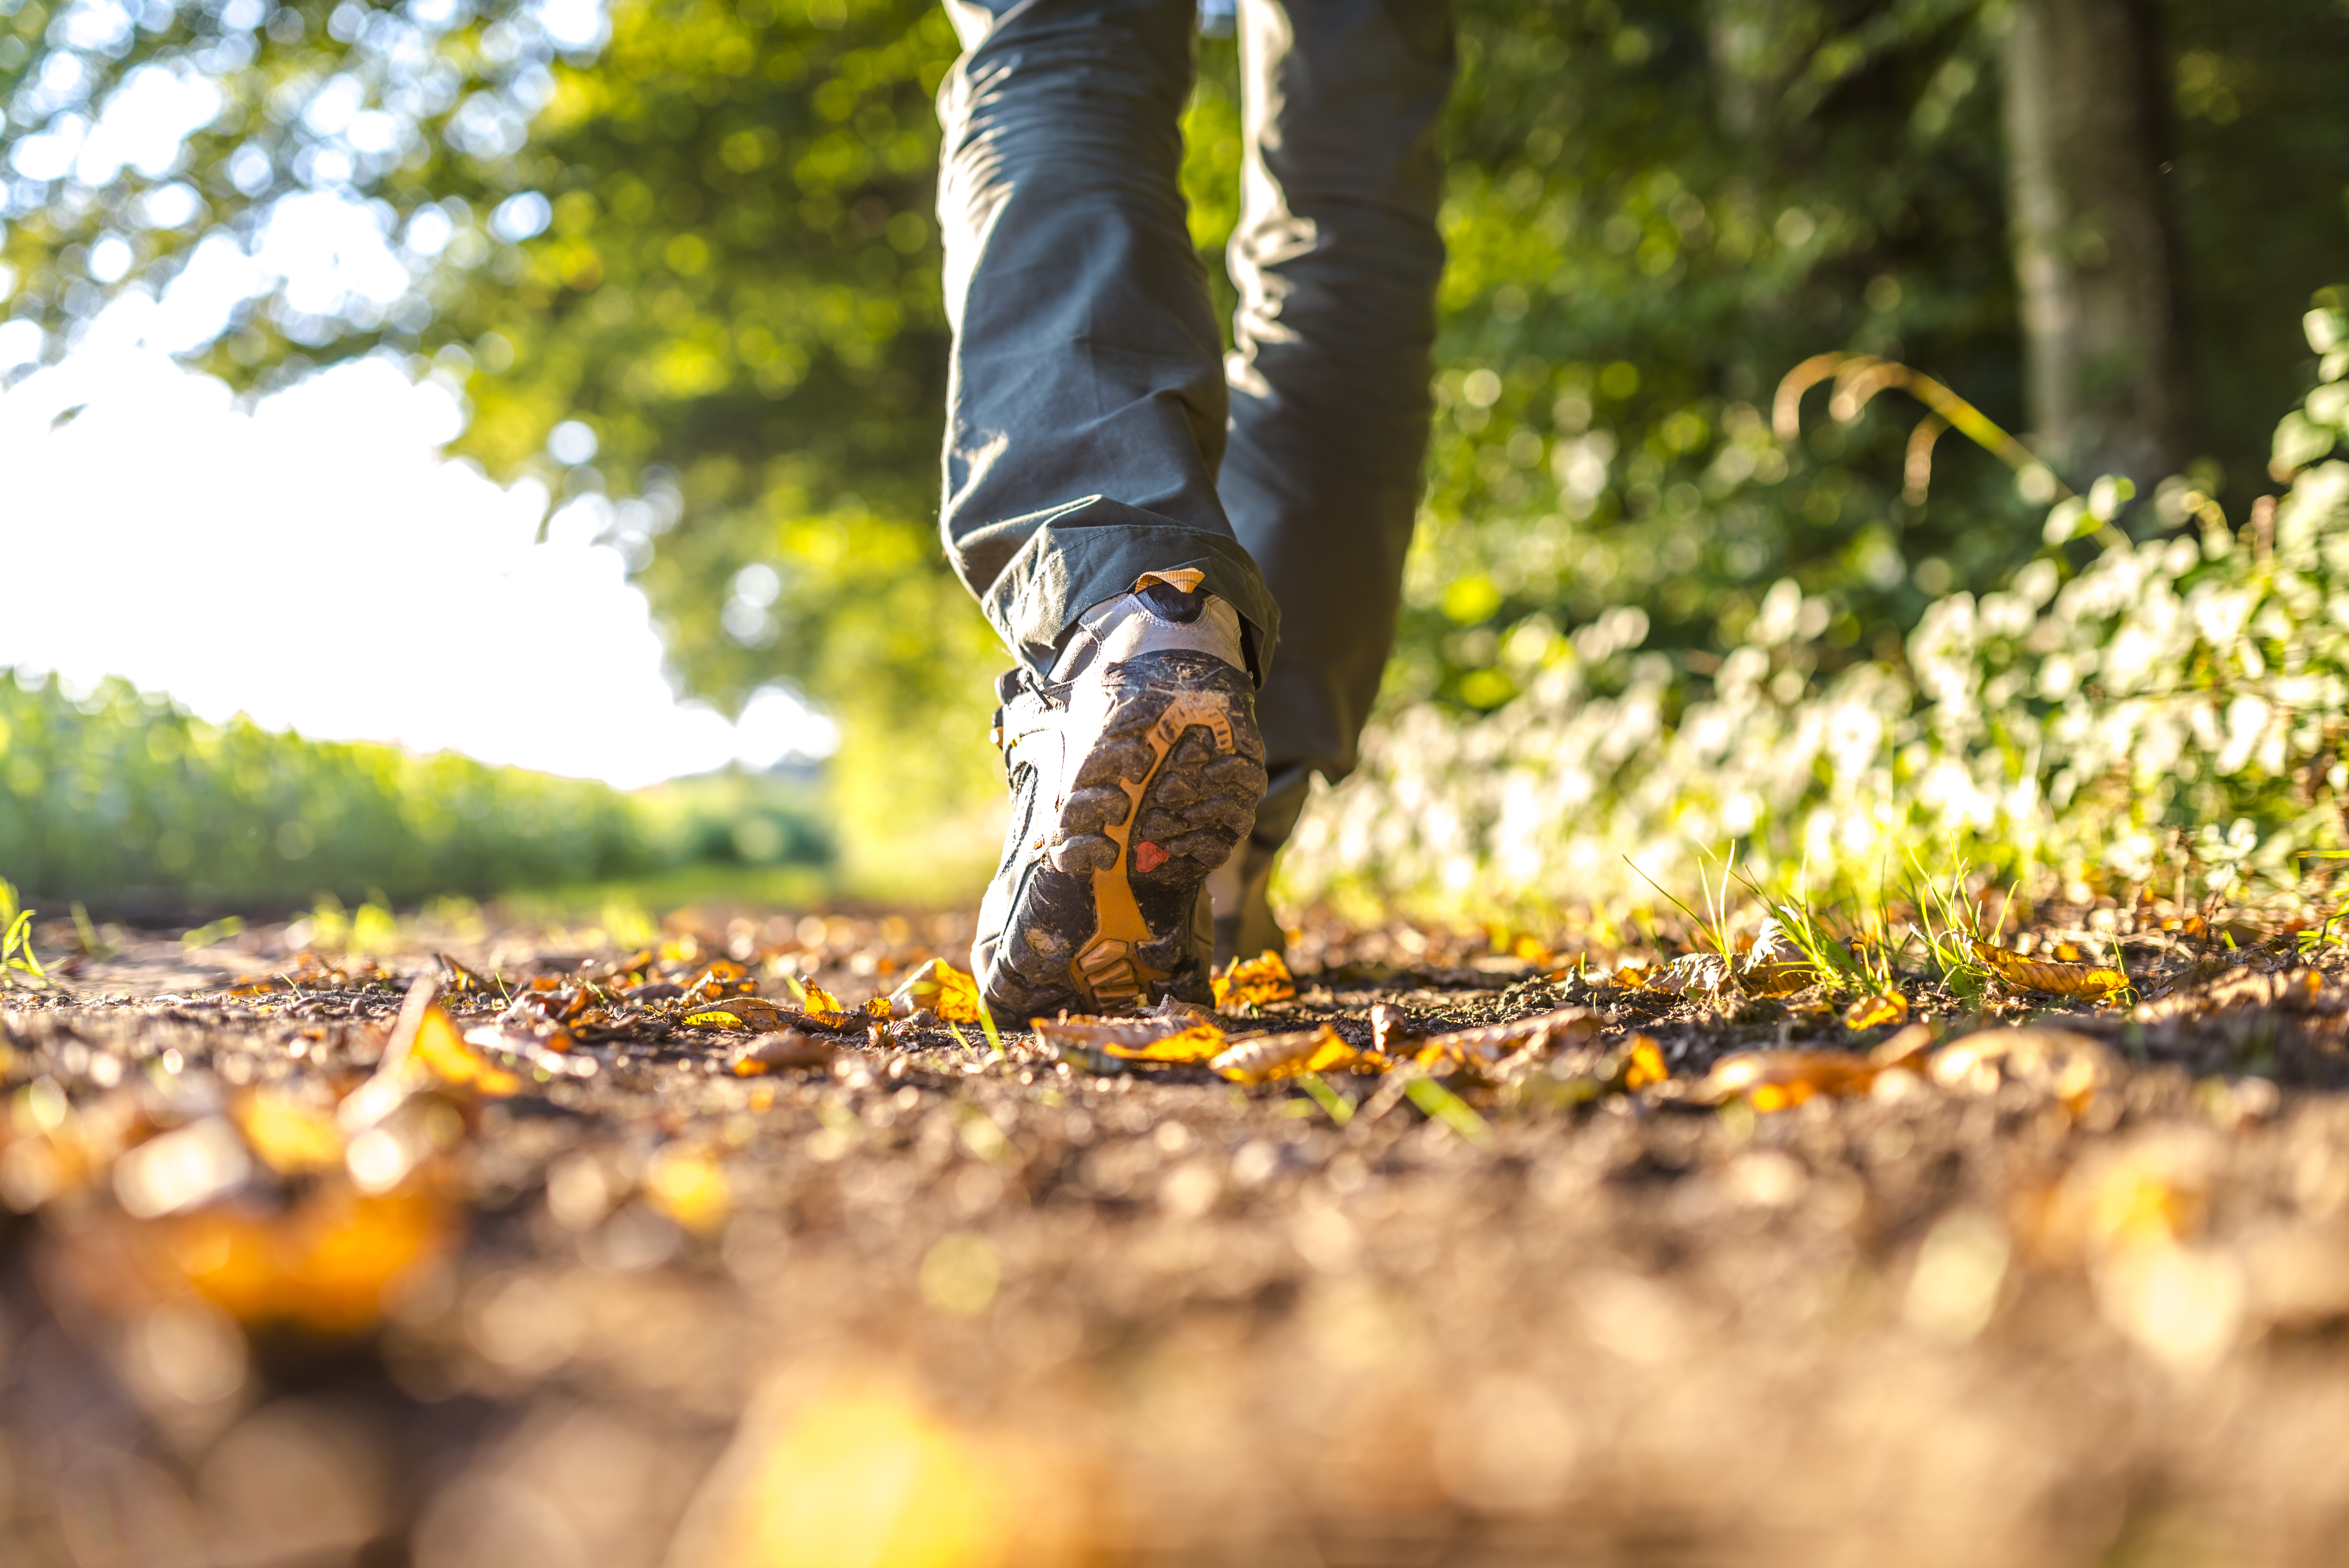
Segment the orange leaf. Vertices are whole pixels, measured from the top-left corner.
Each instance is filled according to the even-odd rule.
[[[1622,1069],[1621,1081],[1625,1090],[1635,1090],[1650,1084],[1664,1081],[1671,1076],[1657,1041],[1642,1034],[1631,1037]]]
[[[451,1084],[471,1087],[486,1095],[502,1098],[517,1093],[522,1082],[514,1074],[493,1066],[469,1046],[447,1014],[436,1005],[426,1011],[409,1051],[409,1058],[424,1066],[442,1080]]]
[[[249,1323],[288,1322],[323,1335],[357,1333],[379,1316],[388,1288],[417,1264],[445,1250],[453,1240],[454,1223],[441,1202],[419,1191],[362,1196],[340,1181],[328,1181],[290,1211],[261,1212],[238,1205],[217,1205],[136,1233],[153,1261],[240,1320]]]
[[[1214,1023],[1204,1023],[1133,1048],[1111,1042],[1102,1047],[1107,1055],[1126,1059],[1174,1063],[1192,1063],[1210,1060],[1226,1050],[1227,1044],[1224,1030]]]
[[[915,969],[891,996],[892,1013],[898,1016],[909,1016],[926,1007],[933,1011],[946,1023],[978,1023],[980,1015],[977,980],[942,958],[935,958]]]
[[[1884,994],[1862,998],[1851,1004],[1845,1011],[1843,1018],[1847,1027],[1854,1031],[1861,1031],[1889,1024],[1899,1024],[1907,1020],[1909,1006],[1906,996],[1894,991]]]
[[[1373,1060],[1348,1045],[1332,1027],[1325,1025],[1315,1030],[1253,1037],[1237,1042],[1214,1058],[1210,1065],[1220,1075],[1242,1084],[1254,1084],[1356,1066]]]
[[[1865,1057],[1844,1052],[1788,1049],[1741,1052],[1720,1059],[1698,1088],[1695,1098],[1713,1104],[1742,1096],[1755,1110],[1773,1111],[1799,1105],[1816,1095],[1845,1096],[1868,1093],[1881,1068]]]
[[[1211,979],[1216,1007],[1252,1006],[1293,999],[1297,995],[1293,976],[1279,954],[1268,949],[1255,959],[1233,962],[1224,972]]]

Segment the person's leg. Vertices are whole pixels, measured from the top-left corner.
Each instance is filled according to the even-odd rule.
[[[1442,187],[1437,130],[1454,72],[1448,0],[1239,0],[1247,160],[1241,220],[1229,247],[1230,270],[1241,297],[1228,372],[1234,417],[1218,489],[1232,526],[1262,571],[1282,614],[1280,657],[1257,697],[1270,779],[1249,839],[1216,879],[1218,955],[1281,945],[1262,897],[1274,855],[1297,823],[1315,772],[1334,783],[1354,768],[1359,737],[1392,644],[1403,562],[1422,492],[1442,244],[1435,222]]]
[[[954,566],[1021,664],[1044,676],[1079,616],[1153,571],[1191,568],[1240,614],[1257,670],[1268,666],[1278,612],[1215,491],[1228,417],[1218,334],[1179,188],[1180,117],[1193,80],[1194,0],[948,0],[966,53],[939,88],[944,143],[939,208],[946,250],[945,298],[955,336],[949,383],[942,531]]]
[[[1247,830],[1265,783],[1250,678],[1272,667],[1278,611],[1214,490],[1228,417],[1216,330],[1179,189],[1179,118],[1191,84],[1195,0],[954,0],[949,8],[968,50],[940,90],[947,305],[954,330],[941,522],[950,558],[1021,665],[999,685],[998,731],[1015,801],[1004,856],[982,904],[971,960],[989,1006],[1012,1018],[1178,997],[1208,1000],[1203,883]]]

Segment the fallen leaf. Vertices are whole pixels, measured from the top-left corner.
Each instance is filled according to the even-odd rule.
[[[1888,1037],[1868,1053],[1868,1061],[1880,1069],[1895,1067],[1909,1067],[1939,1039],[1940,1032],[1940,1025],[1929,1022],[1920,1022],[1905,1026]]]
[[[732,1061],[731,1069],[736,1076],[756,1076],[780,1068],[818,1068],[829,1065],[839,1048],[836,1042],[809,1035],[793,1027],[777,1033],[763,1035],[747,1044]]]
[[[261,1089],[241,1098],[231,1113],[247,1147],[276,1174],[289,1176],[340,1167],[344,1158],[344,1139],[333,1114],[279,1090]]]
[[[848,1024],[847,1010],[838,999],[822,987],[811,985],[804,986],[804,1007],[808,1018],[822,1026],[835,1029],[845,1028]]]
[[[756,994],[756,982],[745,966],[733,961],[721,959],[711,963],[687,985],[687,995],[689,1001],[709,1001],[719,998]]]
[[[2117,1073],[2112,1050],[2097,1038],[2074,1031],[2035,1025],[1983,1030],[1963,1037],[1933,1054],[1927,1068],[1930,1077],[1944,1087],[1982,1094],[1993,1093],[2003,1082],[2017,1082],[2054,1097],[2077,1116]]]
[[[409,1047],[409,1060],[423,1067],[445,1083],[470,1088],[492,1097],[503,1098],[518,1092],[522,1081],[513,1074],[491,1064],[469,1046],[448,1015],[436,1004],[427,1011]]]
[[[943,958],[934,958],[916,968],[890,997],[892,1016],[905,1018],[926,1008],[935,1013],[941,1021],[951,1023],[979,1023],[980,1010],[976,977],[960,970]]]
[[[2128,976],[2117,968],[2036,961],[1977,940],[1971,944],[1974,957],[2009,985],[2060,995],[2105,998],[2129,987]]]
[[[471,969],[444,952],[434,954],[442,970],[442,989],[447,993],[487,995],[504,993],[505,987],[493,977],[483,975]]]
[[[1293,976],[1279,954],[1268,949],[1256,958],[1235,962],[1210,980],[1217,1009],[1291,1000],[1297,995]]]
[[[1327,1024],[1318,1029],[1253,1037],[1236,1043],[1213,1059],[1209,1066],[1219,1074],[1237,1083],[1255,1084],[1357,1066],[1371,1059],[1350,1046]]]
[[[718,1001],[688,1006],[679,1020],[688,1026],[770,1032],[790,1028],[802,1020],[801,1016],[763,998],[752,996],[735,996]],[[837,1025],[846,1023],[845,1014],[834,1014]]]
[[[1642,1033],[1630,1037],[1618,1076],[1620,1087],[1628,1091],[1669,1079],[1670,1072],[1657,1041]]]
[[[1791,1108],[1819,1095],[1846,1096],[1868,1093],[1881,1068],[1868,1057],[1847,1052],[1799,1049],[1740,1052],[1720,1059],[1696,1088],[1692,1097],[1702,1103],[1718,1104],[1741,1096],[1756,1110],[1768,1112]]]
[[[701,1152],[671,1146],[655,1157],[644,1177],[644,1191],[650,1205],[689,1232],[707,1235],[722,1226],[730,1206],[730,1188],[722,1167]]]
[[[1225,1032],[1219,1026],[1209,1021],[1133,1048],[1112,1043],[1102,1046],[1108,1055],[1124,1059],[1175,1063],[1192,1063],[1208,1061],[1221,1054],[1228,1047]]]
[[[1728,962],[1716,953],[1693,953],[1682,955],[1665,965],[1627,965],[1616,971],[1615,983],[1623,989],[1649,991],[1680,996],[1694,992],[1715,993],[1729,982],[1731,971]]]
[[[1423,1066],[1432,1066],[1447,1057],[1467,1067],[1489,1065],[1521,1050],[1544,1050],[1589,1038],[1599,1031],[1599,1018],[1589,1008],[1568,1007],[1495,1026],[1425,1037],[1416,1042],[1415,1059]],[[1380,1055],[1401,1054],[1395,1049],[1403,1040],[1389,1014],[1386,1033],[1380,1032],[1381,1018],[1373,1015],[1373,1041]]]
[[[420,1263],[448,1249],[455,1226],[440,1201],[419,1191],[363,1196],[340,1181],[329,1181],[289,1211],[264,1212],[223,1204],[146,1227],[130,1243],[160,1274],[173,1274],[243,1323],[285,1322],[319,1334],[338,1335],[360,1332],[380,1316],[388,1287]]]
[[[1843,1021],[1848,1029],[1858,1032],[1888,1025],[1904,1023],[1909,1014],[1909,1004],[1906,996],[1896,991],[1865,997],[1849,1004],[1843,1015]]]
[[[1806,988],[1818,978],[1815,967],[1795,944],[1777,916],[1767,917],[1757,931],[1738,977],[1742,988],[1762,995],[1782,995]]]
[[[492,1024],[466,1029],[462,1037],[467,1045],[525,1060],[534,1068],[553,1076],[593,1077],[599,1068],[595,1057],[572,1054],[572,1037],[560,1027]]]

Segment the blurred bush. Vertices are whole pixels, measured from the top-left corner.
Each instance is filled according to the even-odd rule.
[[[2289,487],[2232,522],[2210,494],[2181,477],[2128,510],[2129,490],[2106,480],[2046,512],[2040,550],[1994,591],[1937,599],[1893,657],[1838,666],[1825,655],[1831,607],[1782,578],[1718,664],[1645,647],[1645,617],[1620,610],[1576,636],[1510,652],[1526,696],[1485,717],[1425,700],[1399,702],[1372,727],[1361,772],[1311,807],[1282,870],[1289,894],[1526,913],[1553,907],[1562,887],[1601,907],[1619,893],[1645,902],[1644,876],[1693,884],[1696,855],[1734,851],[1764,877],[1868,901],[1909,877],[1911,851],[1944,873],[1961,860],[2082,899],[2149,886],[2184,899],[2328,886],[2349,836],[2349,293],[2327,289],[2304,321],[2322,381],[2275,429],[2271,473]]]
[[[319,742],[263,729],[242,718],[217,727],[117,680],[76,701],[53,678],[35,686],[0,676],[0,872],[39,900],[78,899],[98,912],[155,919],[306,906],[315,896],[401,901],[657,877],[692,867],[822,862],[829,854],[802,784],[737,773],[710,775],[626,794],[600,784],[484,764],[449,753],[420,757],[387,745]]]

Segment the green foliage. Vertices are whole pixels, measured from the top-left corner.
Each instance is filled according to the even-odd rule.
[[[0,989],[20,983],[47,984],[50,981],[33,949],[30,940],[34,912],[21,908],[17,889],[5,879],[0,879]]]
[[[1899,659],[1826,670],[1812,649],[1825,621],[1792,579],[1774,585],[1743,642],[1714,665],[1614,646],[1589,659],[1567,647],[1530,674],[1526,696],[1489,717],[1464,717],[1439,703],[1403,704],[1372,732],[1361,773],[1309,811],[1285,869],[1289,892],[1544,908],[1566,887],[1596,903],[1637,891],[1614,863],[1628,852],[1666,885],[1686,879],[1689,845],[1728,842],[1765,878],[1786,881],[1806,866],[1828,899],[1857,898],[1922,843],[2003,880],[2050,881],[2074,899],[2150,885],[2225,899],[2255,883],[2291,889],[2338,862],[2349,787],[2349,318],[2331,291],[2305,324],[2324,379],[2277,429],[2275,465],[2291,487],[2237,526],[2188,480],[2168,480],[2142,512],[2143,541],[2108,525],[2075,541],[2110,486],[2051,511],[2042,551],[1993,592],[1949,595],[1927,607]],[[1911,901],[1938,923],[1926,938],[1956,974],[1973,925],[1961,889],[1917,889]]]
[[[825,852],[802,807],[772,782],[719,775],[627,796],[599,784],[485,765],[447,753],[423,758],[384,745],[322,743],[263,730],[242,719],[216,727],[116,681],[76,704],[52,682],[31,687],[0,678],[0,861],[22,884],[111,910],[142,914],[302,906],[321,891],[357,903],[650,876],[692,865],[807,862]]]

